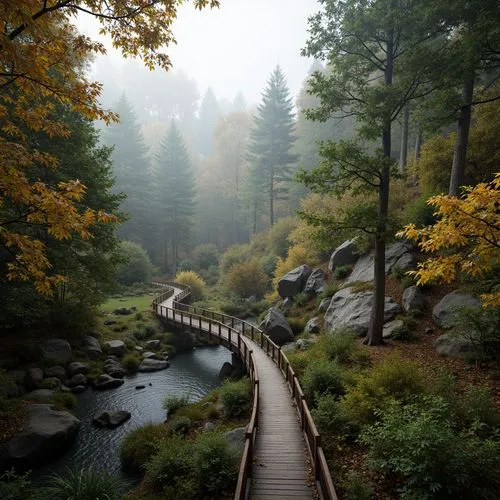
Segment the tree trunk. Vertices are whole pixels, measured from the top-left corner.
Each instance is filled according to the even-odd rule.
[[[475,78],[475,74],[473,71],[466,79],[464,83],[462,95],[462,106],[460,110],[457,125],[457,131],[449,189],[449,196],[458,196],[460,188],[464,184],[466,160],[469,135],[469,131],[471,119],[471,112]]]
[[[403,173],[406,171],[407,165],[408,140],[409,116],[409,110],[407,105],[403,112],[403,118],[401,136],[400,164],[400,172]]]
[[[415,139],[415,144],[414,159],[416,165],[418,161],[419,161],[421,152],[422,140],[422,133],[420,127],[417,132],[416,141]]]
[[[274,223],[274,167],[271,167],[270,180],[270,227],[272,227]]]

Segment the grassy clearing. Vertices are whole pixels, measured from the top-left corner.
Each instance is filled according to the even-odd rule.
[[[153,298],[153,294],[144,294],[128,297],[117,297],[109,298],[106,302],[101,305],[101,310],[105,312],[105,313],[109,313],[116,309],[124,307],[130,308],[135,306],[138,311],[150,310]]]

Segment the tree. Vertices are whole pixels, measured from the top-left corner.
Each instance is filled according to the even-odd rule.
[[[123,262],[119,267],[117,275],[117,278],[120,283],[124,285],[131,285],[135,283],[147,283],[151,281],[153,266],[145,249],[140,245],[131,241],[122,241],[120,247],[120,251],[123,257]]]
[[[197,145],[197,152],[205,156],[214,154],[213,136],[216,124],[220,117],[221,113],[218,102],[212,89],[209,87],[204,96],[201,103],[198,122]]]
[[[275,220],[275,201],[283,198],[287,192],[286,184],[291,180],[291,169],[298,157],[291,152],[295,138],[293,133],[295,128],[293,106],[282,70],[277,66],[272,73],[263,94],[262,102],[257,109],[257,113],[254,117],[254,124],[251,134],[251,140],[248,150],[248,159],[255,170],[255,177],[260,178],[262,183],[255,183],[253,189],[255,196],[259,194],[257,190],[261,190],[267,195],[269,210],[269,220],[271,227]]]
[[[375,250],[374,266],[375,294],[369,329],[365,343],[371,345],[383,344],[382,334],[384,313],[385,276],[385,244],[387,229],[390,174],[396,170],[392,155],[392,125],[406,104],[430,91],[425,84],[436,69],[432,64],[433,41],[441,31],[440,23],[434,23],[433,12],[425,0],[410,2],[399,0],[322,0],[323,10],[311,18],[309,31],[311,35],[304,51],[305,55],[328,60],[328,74],[316,72],[310,81],[311,92],[320,99],[321,105],[308,113],[309,118],[325,121],[339,112],[341,116],[354,116],[359,126],[360,137],[365,141],[381,140],[381,148],[373,154],[364,144],[352,142],[325,143],[320,152],[324,159],[319,169],[309,174],[303,173],[300,178],[318,192],[342,194],[350,191],[358,194],[372,190],[378,193],[378,206],[363,205],[354,207],[341,217],[331,216],[325,221],[334,227],[349,227],[369,232],[373,235]]]
[[[189,156],[182,137],[175,123],[172,122],[169,130],[161,144],[159,152],[156,157],[156,163],[154,172],[156,191],[156,220],[160,221],[161,239],[163,243],[163,266],[165,270],[172,270],[175,274],[179,260],[179,248],[187,242],[192,224],[192,218],[194,211],[195,184]],[[167,249],[170,244],[170,253]]]
[[[43,241],[30,235],[17,232],[12,227],[22,222],[31,225],[45,225],[50,235],[62,241],[77,235],[84,238],[90,238],[92,227],[97,224],[116,220],[102,211],[89,209],[82,212],[77,207],[85,192],[85,186],[78,181],[68,180],[50,188],[41,182],[28,180],[25,169],[36,164],[48,169],[57,167],[57,160],[34,145],[28,143],[26,129],[52,136],[67,137],[71,131],[54,112],[56,104],[63,104],[91,119],[103,119],[108,122],[116,118],[114,114],[102,110],[99,106],[100,84],[89,81],[82,70],[92,54],[105,52],[103,45],[77,33],[71,21],[77,12],[93,15],[100,21],[102,34],[110,34],[114,45],[126,56],[140,56],[148,67],[160,66],[167,69],[170,65],[169,56],[158,49],[174,41],[171,26],[177,12],[176,5],[169,0],[118,0],[111,3],[93,0],[83,0],[50,2],[33,0],[4,0],[0,6],[0,14],[4,28],[0,44],[0,123],[2,134],[0,141],[0,204],[15,204],[18,208],[16,219],[6,218],[3,210],[0,220],[0,244],[12,255],[7,278],[33,281],[38,291],[45,294],[52,293],[55,285],[64,279],[62,275],[49,275],[51,264]],[[196,8],[219,6],[218,0],[195,0]]]

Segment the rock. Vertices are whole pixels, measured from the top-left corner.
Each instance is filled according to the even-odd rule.
[[[225,362],[221,368],[219,374],[219,379],[221,380],[225,380],[231,377],[234,371],[234,368],[232,364],[228,362]]]
[[[126,347],[123,341],[119,340],[111,340],[104,343],[106,349],[109,354],[114,355],[120,357],[126,352]]]
[[[98,359],[103,356],[103,352],[100,345],[98,339],[90,335],[86,335],[83,339],[83,349],[89,357],[91,359]],[[103,323],[106,324],[106,322]]]
[[[293,333],[284,315],[276,308],[270,308],[268,311],[266,316],[260,326],[261,330],[266,334],[278,345],[282,345],[293,340]]]
[[[76,393],[75,394],[84,392],[86,390],[86,386],[84,385],[78,385],[76,386],[75,386],[70,389],[69,389],[72,393]]]
[[[78,373],[71,378],[68,383],[67,386],[71,388],[73,387],[80,386],[84,386],[84,388],[87,384],[87,380],[86,376],[82,373]]]
[[[433,309],[432,316],[435,323],[442,328],[448,328],[453,326],[454,318],[458,308],[463,307],[480,308],[480,301],[471,295],[462,293],[460,293],[457,289],[444,297]]]
[[[23,399],[30,401],[34,401],[38,403],[50,403],[55,393],[55,391],[47,389],[38,389],[23,396]]]
[[[394,320],[385,324],[383,328],[383,338],[391,338],[394,331],[404,326],[404,322],[401,320]]]
[[[138,385],[134,387],[136,388],[135,389],[139,390],[144,389],[147,387],[144,385]]]
[[[51,378],[55,377],[62,381],[66,379],[66,371],[63,366],[55,365],[57,366],[52,366],[45,369],[44,371],[45,377]]]
[[[163,360],[148,359],[144,359],[141,363],[138,370],[140,372],[152,372],[162,370],[167,368],[171,365],[167,361]]]
[[[204,425],[203,429],[208,432],[213,431],[215,428],[215,424],[212,422],[206,422]]]
[[[145,349],[144,348],[140,346],[137,346],[137,344],[134,348],[136,351],[141,352]]]
[[[95,388],[99,390],[103,390],[112,389],[118,387],[124,383],[124,379],[114,378],[106,374],[102,374],[96,378],[93,384]]]
[[[305,286],[306,282],[312,271],[310,267],[306,265],[302,265],[289,272],[280,279],[278,283],[278,293],[283,298],[292,297],[301,292]]]
[[[312,272],[308,278],[303,291],[311,295],[316,295],[321,293],[324,291],[325,281],[325,274],[323,270],[318,268]]]
[[[149,352],[143,352],[142,354],[142,358],[145,359],[154,358],[156,355],[156,353],[148,351]]]
[[[240,427],[227,432],[223,434],[224,438],[226,439],[230,446],[231,446],[240,452],[244,451],[243,450],[246,437],[246,433],[247,427]]]
[[[292,307],[293,305],[293,299],[289,297],[288,297],[284,299],[280,309],[285,315]]]
[[[126,371],[123,367],[120,362],[112,358],[108,358],[105,362],[104,367],[104,372],[114,378],[122,378],[126,375]]]
[[[160,349],[161,345],[160,340],[150,340],[146,342],[145,343],[146,347],[153,350],[157,350]]]
[[[61,385],[60,390],[62,392],[72,392],[70,388],[65,385]]]
[[[403,291],[402,301],[403,309],[408,312],[411,311],[423,311],[424,307],[424,295],[420,289],[416,286],[410,286]]]
[[[337,247],[331,255],[328,267],[330,271],[333,271],[335,268],[340,266],[354,264],[358,258],[357,252],[356,239],[351,239],[353,240],[348,240],[343,243],[338,247]]]
[[[434,329],[430,327],[426,327],[424,330],[425,335],[426,334],[430,334],[434,333]]]
[[[442,356],[453,357],[463,357],[470,353],[474,351],[473,346],[469,339],[459,338],[455,338],[447,334],[445,334],[438,337],[435,342],[435,345],[437,353]]]
[[[330,332],[340,327],[344,327],[354,331],[361,335],[365,335],[368,330],[374,295],[374,293],[370,291],[356,293],[350,288],[344,288],[333,295],[331,302],[325,316],[325,329]],[[384,323],[390,320],[400,312],[400,307],[391,297],[385,297]]]
[[[400,271],[405,272],[416,268],[417,262],[415,255],[409,252],[402,255],[394,264],[393,269],[397,267]]]
[[[115,320],[110,319],[106,320],[102,323],[106,326],[108,326],[116,324],[118,322]]]
[[[40,388],[44,377],[42,368],[35,367],[27,370],[26,381],[26,387],[31,390],[34,390]]]
[[[356,263],[351,275],[348,277],[347,282],[350,283],[357,281],[368,282],[373,281],[374,277],[374,256],[372,252],[361,257]],[[401,257],[411,251],[411,246],[405,242],[396,242],[386,248],[385,259],[385,270],[386,274],[390,274],[392,270]],[[405,261],[399,261],[402,263]]]
[[[122,424],[126,421],[131,418],[131,413],[127,411],[119,410],[121,411],[108,411],[104,412],[98,416],[93,418],[93,423],[99,427],[113,428],[117,427]]]
[[[41,388],[45,389],[56,390],[54,391],[60,390],[62,384],[60,379],[56,377],[47,377],[42,381]]]
[[[72,352],[70,344],[66,341],[62,339],[54,338],[46,341],[42,344],[41,349],[41,356],[42,360],[49,360],[64,365],[69,362],[72,356]]]
[[[296,351],[297,347],[295,342],[289,342],[287,343],[282,345],[281,347],[281,351],[286,354],[287,353],[288,353]]]
[[[318,308],[318,311],[321,312],[325,312],[328,308],[330,304],[331,300],[331,297],[329,297],[322,300]]]
[[[304,350],[310,347],[313,343],[314,342],[310,339],[300,339],[296,341],[295,345],[298,350]]]
[[[305,333],[319,333],[321,330],[321,322],[319,317],[314,317],[308,321],[304,329]]]
[[[128,315],[132,314],[132,310],[129,309],[125,307],[121,307],[123,308],[118,308],[113,311],[113,314],[118,315]]]
[[[77,435],[81,422],[73,415],[65,411],[57,411],[52,409],[51,405],[43,404],[32,404],[27,407],[28,417],[23,427],[23,431],[15,436],[6,443],[1,453],[0,464],[5,468],[16,466],[24,470],[43,464],[62,454],[70,447]]]
[[[73,362],[68,365],[68,369],[67,370],[70,377],[71,377],[78,374],[84,374],[84,375],[88,374],[89,370],[89,368],[88,364],[79,362]]]

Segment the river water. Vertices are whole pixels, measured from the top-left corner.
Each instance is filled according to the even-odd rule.
[[[168,369],[151,373],[141,373],[125,378],[125,383],[118,388],[106,391],[95,391],[90,388],[77,396],[78,400],[74,413],[81,421],[81,427],[77,438],[72,448],[61,458],[35,471],[34,476],[43,482],[43,478],[50,472],[56,472],[63,475],[67,467],[93,467],[114,474],[121,474],[119,455],[119,446],[126,434],[136,428],[150,422],[163,422],[165,418],[165,410],[161,407],[165,396],[170,394],[189,395],[191,402],[199,400],[212,389],[220,385],[218,374],[224,362],[231,361],[231,353],[222,346],[200,348],[181,354],[171,360],[171,365]],[[92,423],[92,418],[107,410],[127,410],[132,414],[131,419],[116,429],[103,429],[95,427]],[[146,385],[145,389],[137,390],[136,385]]]

